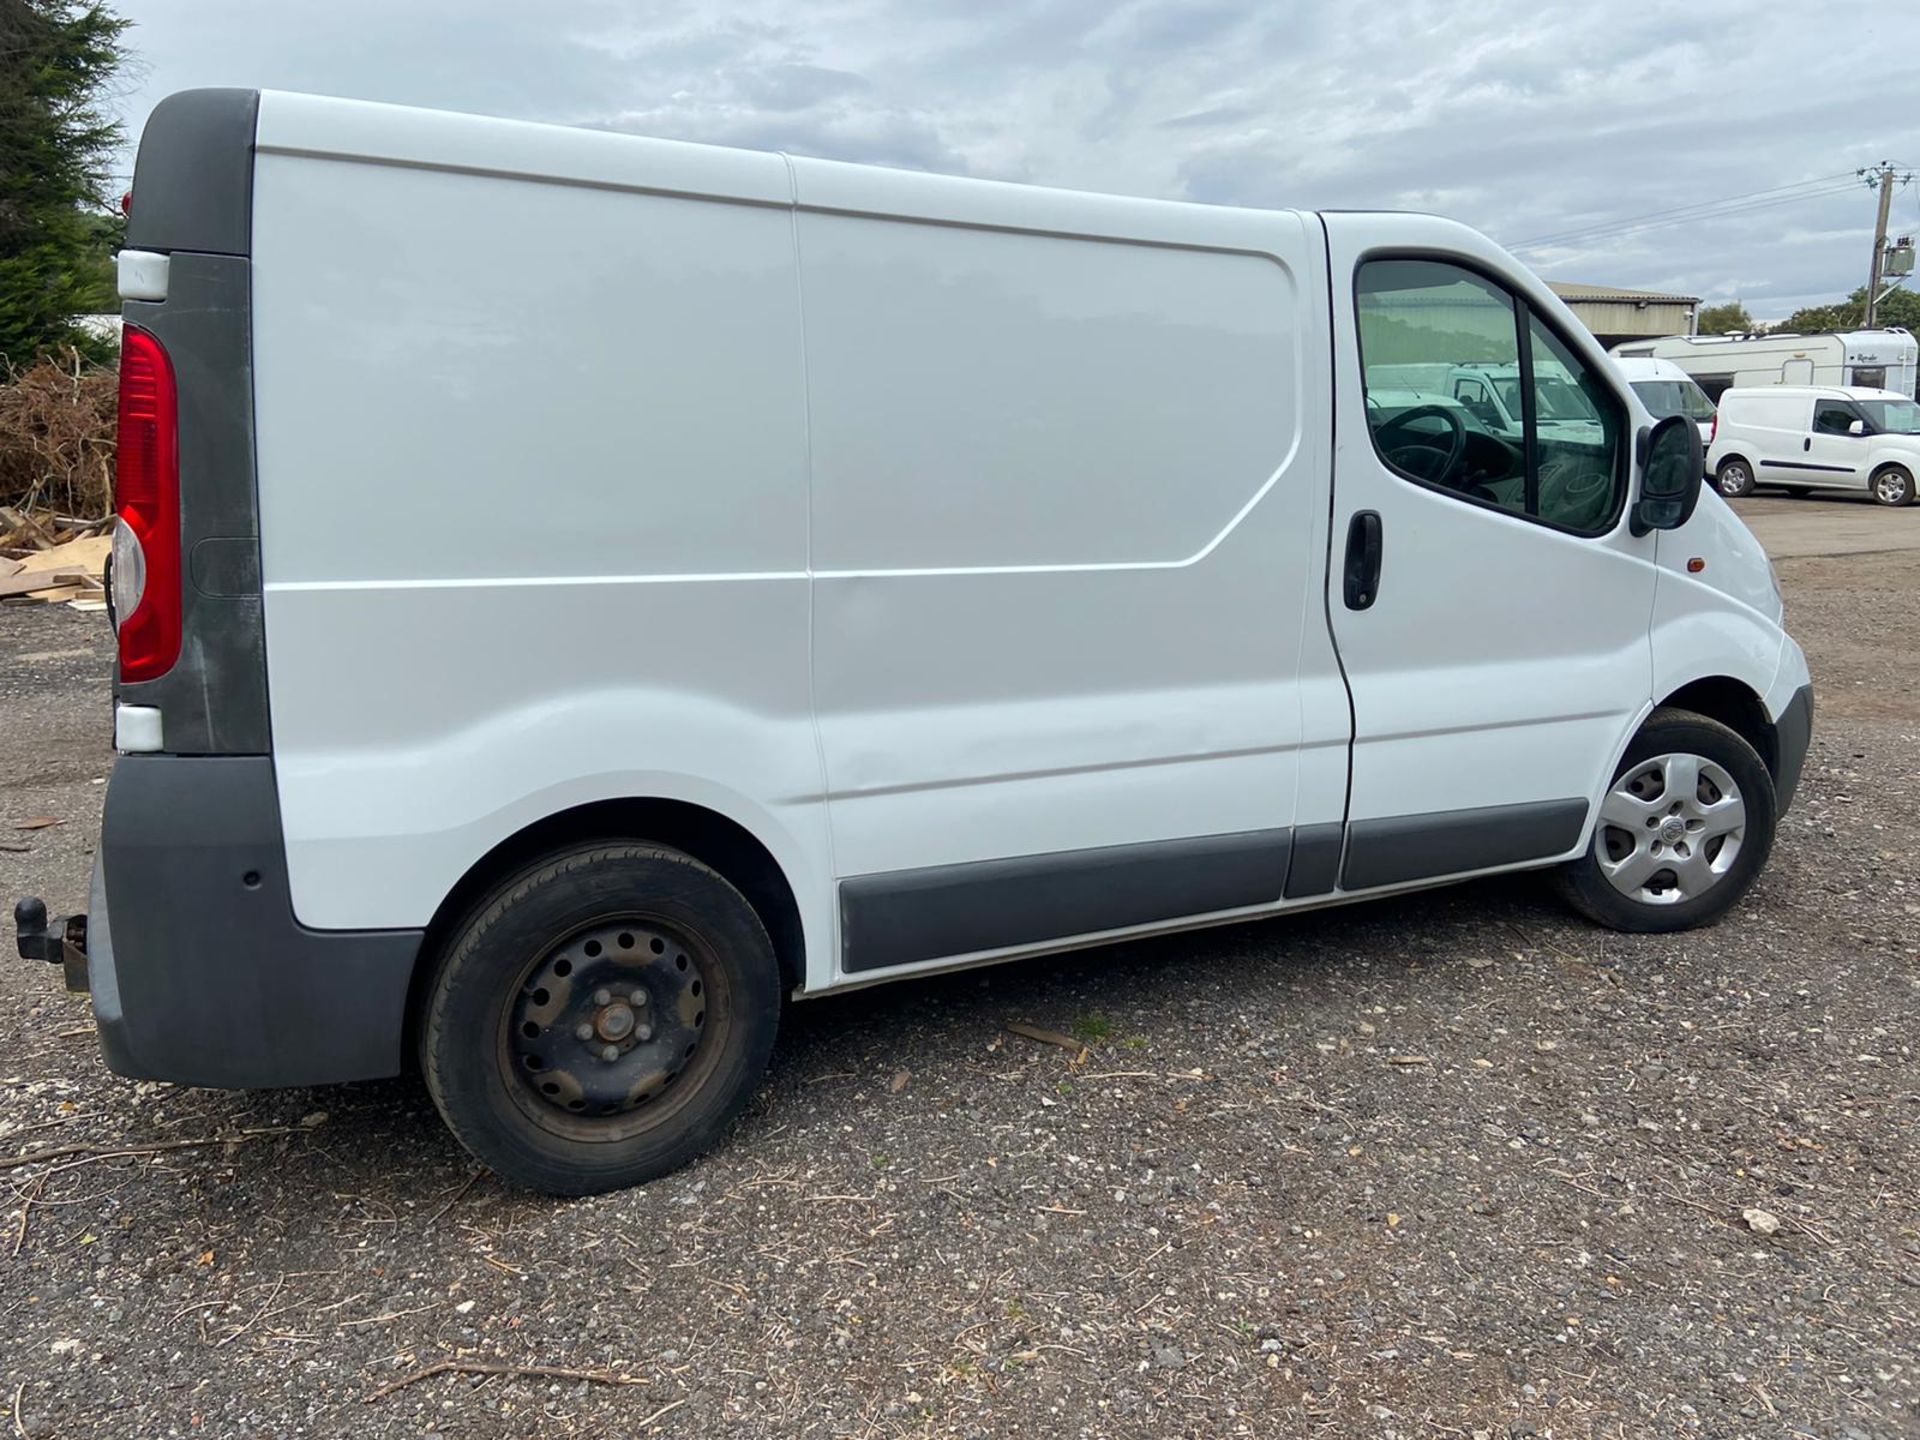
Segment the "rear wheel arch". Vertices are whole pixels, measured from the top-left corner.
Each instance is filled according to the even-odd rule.
[[[409,995],[406,1035],[418,1035],[426,992],[446,946],[485,897],[505,879],[561,849],[585,843],[633,841],[674,848],[709,867],[740,891],[757,913],[773,944],[784,987],[790,991],[805,981],[805,942],[797,897],[773,853],[743,825],[719,812],[687,802],[653,798],[629,798],[592,802],[552,814],[503,839],[470,867],[437,908],[416,957]]]
[[[1720,477],[1729,465],[1738,465],[1744,470],[1746,477],[1746,489],[1743,493],[1749,493],[1757,484],[1757,471],[1755,466],[1745,455],[1738,452],[1730,452],[1724,455],[1713,470],[1713,478],[1716,488],[1722,483]]]

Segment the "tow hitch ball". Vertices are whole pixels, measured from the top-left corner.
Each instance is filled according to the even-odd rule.
[[[15,905],[16,947],[21,958],[62,965],[67,988],[76,992],[89,989],[86,957],[87,915],[83,913],[65,917],[49,917],[45,903],[39,897],[25,897]]]

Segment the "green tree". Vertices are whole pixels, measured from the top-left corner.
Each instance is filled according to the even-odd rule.
[[[1783,331],[1805,334],[1858,328],[1863,322],[1866,290],[1862,287],[1852,292],[1844,302],[1804,308],[1795,312],[1778,328]],[[1886,295],[1879,304],[1876,324],[1882,326],[1899,326],[1920,332],[1920,294],[1904,285]]]
[[[73,315],[112,307],[114,299],[106,261],[121,231],[108,204],[107,168],[121,134],[102,107],[105,89],[125,55],[119,40],[128,23],[96,0],[0,0],[0,361],[26,366],[42,353],[69,344],[92,348],[69,324]]]
[[[1737,300],[1705,306],[1699,313],[1697,331],[1703,335],[1717,335],[1733,332],[1751,332],[1756,328],[1754,319],[1743,304]]]

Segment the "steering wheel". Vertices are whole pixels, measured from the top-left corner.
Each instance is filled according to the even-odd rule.
[[[1462,418],[1452,408],[1433,404],[1413,406],[1378,426],[1376,437],[1383,451],[1403,467],[1421,474],[1421,478],[1438,482],[1453,472],[1464,456],[1468,433]],[[1445,450],[1418,437],[1410,436],[1397,442],[1389,437],[1394,432],[1404,430],[1414,422],[1429,418],[1439,418],[1449,431]],[[1401,459],[1402,453],[1415,451],[1442,457],[1438,465],[1422,474],[1422,467],[1406,463]]]

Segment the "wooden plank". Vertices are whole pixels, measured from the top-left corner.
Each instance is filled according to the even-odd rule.
[[[75,586],[88,577],[79,569],[69,567],[59,571],[23,571],[0,579],[0,598],[23,595],[38,590]]]
[[[20,573],[24,574],[39,571],[72,571],[86,575],[99,576],[103,574],[106,558],[111,550],[111,537],[100,535],[83,537],[28,556],[22,563]]]
[[[15,573],[22,568],[22,562],[0,555],[0,579],[3,579]]]

